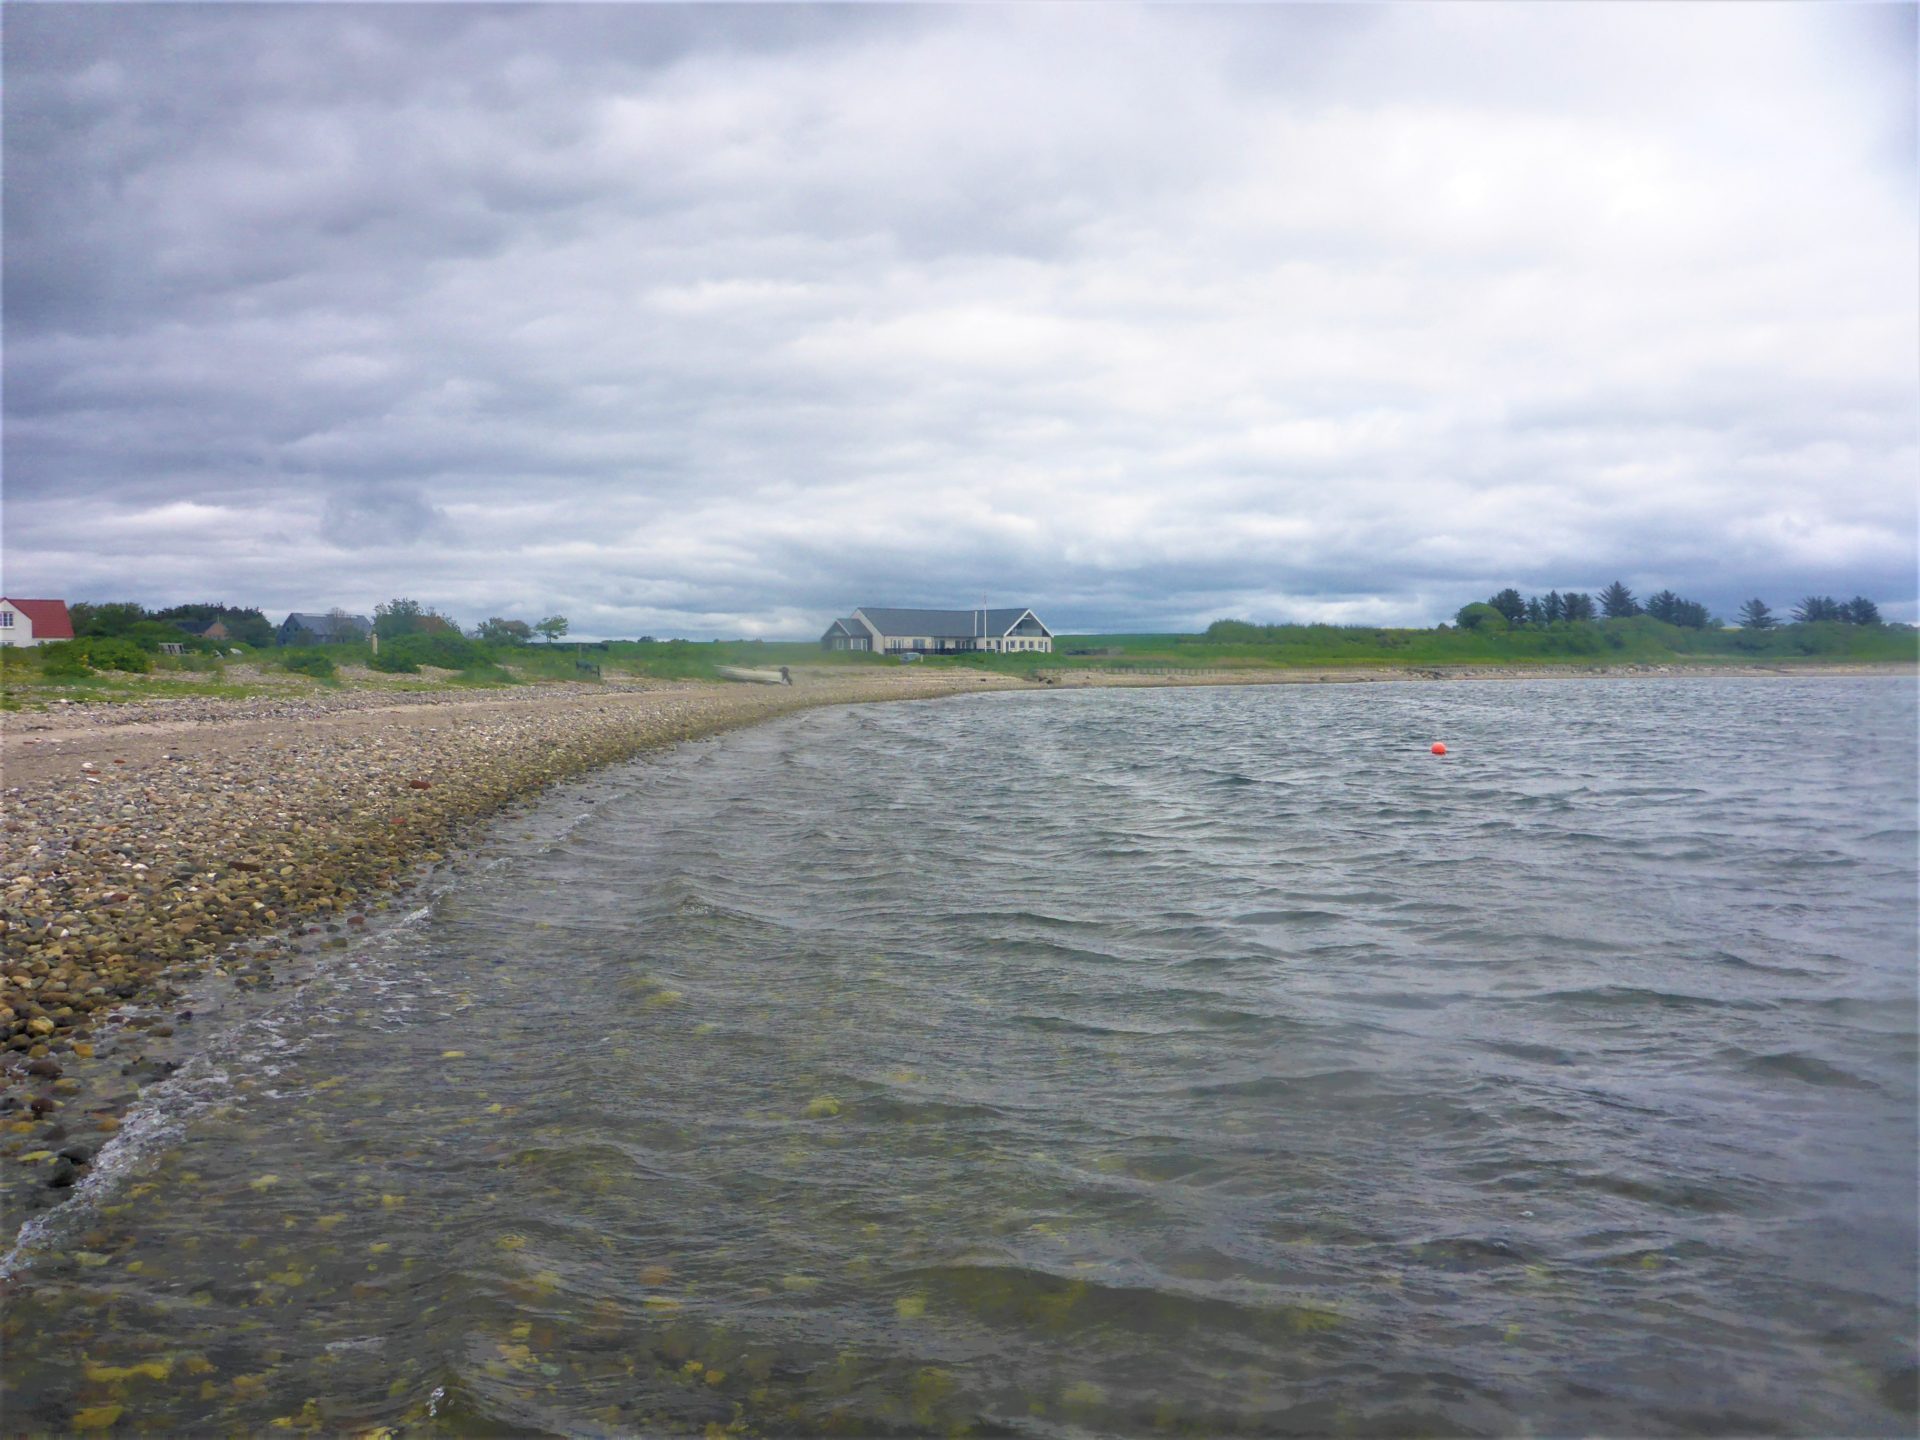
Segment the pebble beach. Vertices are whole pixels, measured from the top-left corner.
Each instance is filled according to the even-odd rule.
[[[315,947],[341,948],[488,817],[558,780],[651,750],[815,705],[923,698],[1019,685],[1001,677],[900,672],[798,672],[792,686],[687,683],[436,694],[341,692],[246,701],[190,700],[7,715],[0,736],[5,769],[0,851],[0,1186],[12,1218],[56,1200],[83,1176],[141,1087],[172,1073],[175,1034],[193,1025],[189,988],[209,972],[241,990],[273,985],[282,966]]]

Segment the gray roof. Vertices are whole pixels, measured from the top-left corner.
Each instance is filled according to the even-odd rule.
[[[842,618],[834,620],[825,634],[832,635],[837,631],[842,634],[864,638],[868,637],[868,632],[858,621],[851,618]]]
[[[333,633],[336,623],[361,634],[371,633],[373,627],[371,622],[364,617],[355,615],[340,615],[295,612],[290,614],[281,628],[289,626],[321,635]]]
[[[884,635],[937,638],[1002,637],[1030,612],[1027,607],[951,610],[860,607],[858,613]]]

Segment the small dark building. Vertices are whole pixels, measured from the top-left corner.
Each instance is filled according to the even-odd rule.
[[[282,646],[352,643],[364,641],[373,633],[372,623],[364,617],[337,612],[322,614],[294,612],[290,614],[278,629],[276,642]]]

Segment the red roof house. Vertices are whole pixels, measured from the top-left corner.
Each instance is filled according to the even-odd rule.
[[[75,638],[66,602],[56,599],[18,599],[0,596],[0,645],[34,645]]]

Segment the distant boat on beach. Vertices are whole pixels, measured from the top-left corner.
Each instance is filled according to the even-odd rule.
[[[788,685],[792,683],[788,667],[782,666],[775,669],[759,669],[743,667],[717,666],[716,671],[721,678],[738,682],[783,685]]]

